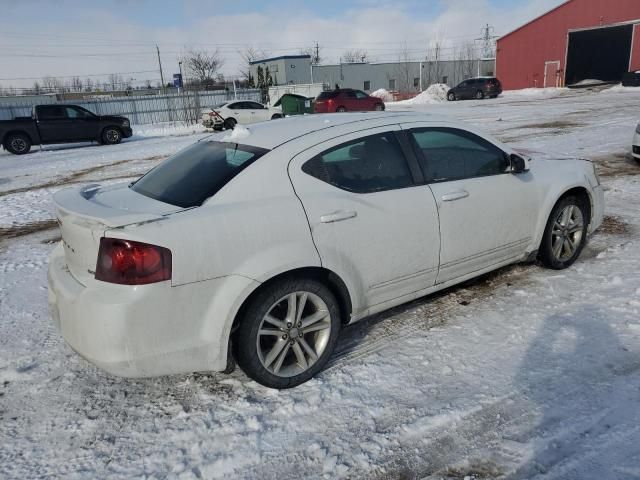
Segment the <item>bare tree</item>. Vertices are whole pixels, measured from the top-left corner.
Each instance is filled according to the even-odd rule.
[[[84,88],[85,92],[92,92],[94,88],[94,82],[91,78],[87,77],[84,82]]]
[[[406,41],[398,54],[398,61],[394,70],[395,78],[396,76],[396,90],[405,93],[413,90],[413,84],[411,75],[412,74],[410,52]]]
[[[363,49],[351,49],[345,51],[342,55],[342,61],[345,63],[364,63],[369,60],[369,56],[367,51]]]
[[[478,56],[476,51],[476,47],[474,43],[470,41],[463,43],[462,49],[463,69],[463,75],[464,79],[473,77],[475,73],[475,60]]]
[[[240,55],[243,61],[239,72],[242,78],[247,81],[250,85],[253,84],[255,85],[256,80],[251,74],[251,62],[269,57],[270,55],[268,51],[262,49],[258,49],[250,47],[245,50],[238,52]]]
[[[322,59],[321,53],[322,49],[317,43],[316,45],[300,49],[300,55],[309,55],[311,58],[311,64],[317,65],[321,63]]]
[[[216,73],[220,69],[224,62],[218,49],[212,52],[204,50],[199,50],[189,49],[183,57],[183,61],[190,78],[201,85],[208,87],[212,86],[215,82]]]
[[[47,77],[42,78],[42,90],[46,93],[55,93],[63,90],[63,83],[59,79],[49,76],[45,76]]]
[[[71,91],[76,92],[81,92],[83,87],[83,83],[81,79],[78,77],[73,77],[70,82],[70,87]]]

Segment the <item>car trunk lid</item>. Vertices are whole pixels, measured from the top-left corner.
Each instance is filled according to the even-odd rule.
[[[61,190],[53,196],[65,253],[66,264],[70,272],[80,283],[84,284],[94,277],[100,239],[108,229],[122,227],[128,225],[160,220],[170,214],[184,209],[143,196],[132,190],[126,184],[102,188],[98,185],[91,185],[84,187]]]

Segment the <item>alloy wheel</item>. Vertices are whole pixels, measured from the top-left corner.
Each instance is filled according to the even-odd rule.
[[[27,144],[24,140],[24,139],[17,137],[19,138],[13,138],[11,141],[11,147],[16,153],[20,153],[26,150],[27,148]]]
[[[571,204],[566,206],[560,213],[554,222],[551,234],[552,238],[552,244],[551,248],[554,258],[559,261],[563,262],[573,257],[573,256],[581,244],[584,227],[584,219],[581,209],[576,205]]]
[[[326,303],[317,295],[310,292],[298,291],[281,298],[270,307],[260,324],[256,342],[258,357],[263,367],[272,374],[281,377],[290,377],[298,375],[306,371],[314,365],[323,354],[328,344],[332,329],[331,315]]]

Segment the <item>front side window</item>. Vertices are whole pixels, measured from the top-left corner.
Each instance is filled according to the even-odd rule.
[[[66,107],[66,113],[68,117],[68,118],[72,119],[81,118],[89,118],[93,116],[90,112],[81,108],[77,107]]]
[[[484,139],[464,130],[445,128],[412,129],[411,133],[419,150],[423,154],[418,156],[424,175],[427,181],[437,182],[499,174],[508,172],[509,162],[507,156],[502,150]]]
[[[201,141],[174,155],[146,174],[131,186],[132,190],[151,198],[173,205],[185,208],[200,206],[206,200],[214,195],[235,176],[268,151],[257,147],[214,141]]]
[[[356,91],[355,94],[358,99],[368,98],[369,96],[365,93],[361,91]]]
[[[304,164],[302,170],[306,173],[320,180],[344,190],[359,193],[367,193],[408,187],[414,184],[408,165],[397,140],[392,132],[381,134],[373,135],[348,142],[332,148],[318,155]]]

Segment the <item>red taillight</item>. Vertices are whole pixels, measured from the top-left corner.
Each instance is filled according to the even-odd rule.
[[[132,285],[141,285],[170,280],[172,273],[172,259],[170,250],[165,248],[140,242],[110,238],[101,238],[95,276],[96,280],[119,284]]]
[[[215,117],[217,114],[217,112],[211,111],[213,112],[209,112],[209,116],[211,117]]]

